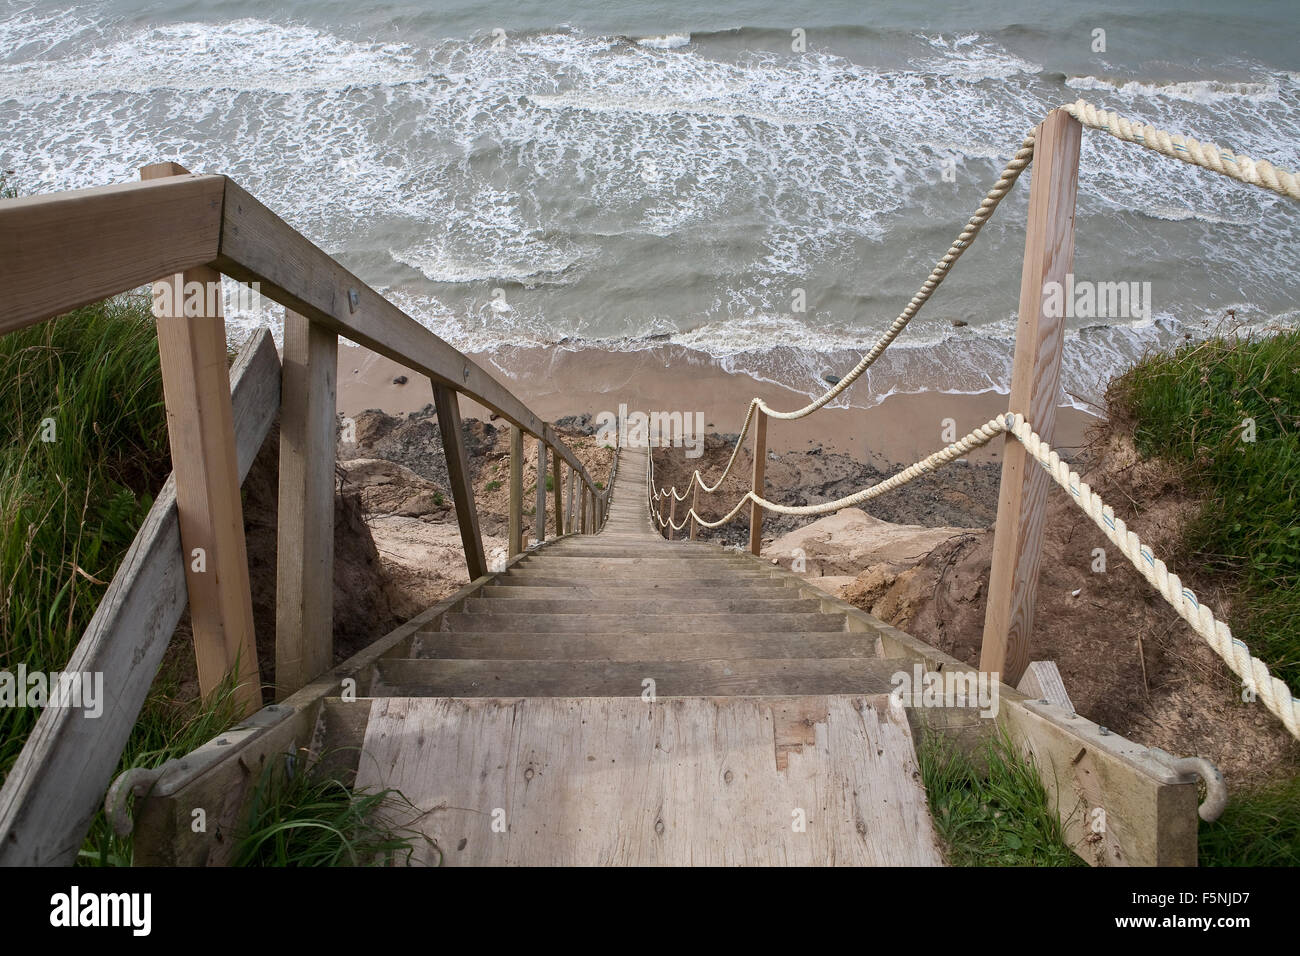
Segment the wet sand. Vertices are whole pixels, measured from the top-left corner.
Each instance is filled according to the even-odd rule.
[[[733,433],[740,429],[749,401],[756,395],[778,410],[792,410],[806,405],[810,398],[798,392],[726,370],[712,357],[673,344],[627,352],[561,348],[509,348],[471,356],[548,422],[569,415],[617,411],[623,403],[629,411],[703,412],[706,431]],[[846,453],[880,467],[893,463],[911,463],[945,446],[945,419],[953,419],[958,437],[1007,410],[1007,395],[994,391],[972,394],[948,394],[938,391],[893,394],[869,406],[870,397],[853,391],[868,384],[862,380],[849,391],[852,407],[828,407],[802,420],[769,422],[768,447],[778,452],[821,447],[826,451]],[[393,415],[418,410],[433,400],[429,381],[370,351],[340,342],[338,407],[347,416],[374,407]],[[1065,454],[1083,443],[1085,430],[1096,418],[1067,405],[1059,408],[1053,445]],[[975,462],[1000,460],[1002,438],[969,456]],[[462,416],[488,418],[488,410],[462,398]],[[403,386],[392,381],[403,374],[409,378]]]

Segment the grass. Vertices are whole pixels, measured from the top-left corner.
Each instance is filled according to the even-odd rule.
[[[1300,866],[1300,787],[1300,778],[1293,778],[1231,799],[1222,817],[1213,824],[1201,823],[1199,836],[1199,863],[1203,866]]]
[[[262,867],[368,866],[409,864],[419,839],[424,839],[418,832],[393,826],[387,816],[386,804],[392,798],[403,799],[395,790],[358,791],[329,776],[312,774],[301,755],[287,758],[284,765],[271,761],[263,770],[251,800],[246,823],[237,835],[231,865]]]
[[[60,670],[66,663],[148,510],[170,467],[156,335],[147,297],[127,296],[80,309],[67,315],[0,337],[0,494],[0,568],[4,597],[0,607],[0,669]],[[39,712],[30,708],[4,708],[0,710],[0,775],[8,773]]]
[[[1008,739],[1001,735],[991,738],[976,757],[959,752],[945,737],[927,733],[916,752],[933,819],[945,847],[948,863],[959,866],[1081,866],[1085,863],[1065,844],[1057,814],[1032,765],[1019,756]]]
[[[1147,359],[1113,382],[1106,397],[1112,412],[1131,422],[1137,448],[1144,456],[1158,456],[1179,466],[1189,489],[1205,503],[1200,515],[1186,530],[1181,556],[1186,564],[1213,574],[1233,592],[1230,627],[1294,691],[1300,688],[1300,524],[1295,517],[1300,504],[1300,331],[1292,330],[1266,338],[1237,341],[1215,339]],[[1254,442],[1250,439],[1248,419],[1254,422]]]
[[[498,490],[503,486],[501,481],[494,480],[488,482],[485,486],[485,491],[490,493]]]
[[[1113,382],[1106,397],[1114,417],[1131,425],[1138,450],[1145,456],[1157,456],[1178,466],[1188,489],[1204,503],[1201,513],[1186,529],[1177,562],[1198,568],[1200,576],[1211,574],[1232,596],[1229,622],[1235,635],[1295,691],[1300,688],[1300,489],[1300,330],[1287,330],[1263,339],[1214,339],[1145,360]],[[1201,865],[1300,865],[1300,778],[1233,795],[1221,820],[1200,826]]]

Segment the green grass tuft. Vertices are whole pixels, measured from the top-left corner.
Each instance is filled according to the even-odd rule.
[[[1220,819],[1212,823],[1201,823],[1199,835],[1199,863],[1203,866],[1300,866],[1300,776],[1232,798]]]
[[[935,826],[946,847],[948,863],[961,866],[1068,866],[1085,865],[1064,842],[1058,817],[1032,765],[1019,756],[1008,739],[1000,735],[988,741],[976,759],[957,750],[948,739],[933,733],[925,735],[916,753]]]
[[[237,836],[232,865],[266,867],[409,865],[418,841],[425,838],[415,831],[393,827],[387,818],[386,803],[391,799],[402,799],[396,791],[355,791],[337,779],[313,774],[300,756],[270,762],[264,769],[252,797],[245,826]]]
[[[169,452],[154,323],[146,296],[124,296],[0,337],[0,495],[0,569],[4,598],[0,605],[0,669],[62,670],[152,503],[151,491],[160,487],[169,470]],[[33,708],[4,708],[0,710],[0,775],[7,774],[39,713]]]

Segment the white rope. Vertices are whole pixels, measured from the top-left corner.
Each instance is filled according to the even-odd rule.
[[[1167,132],[1148,125],[1134,122],[1114,112],[1099,109],[1079,98],[1075,103],[1060,107],[1085,126],[1104,131],[1126,142],[1133,142],[1172,158],[1208,169],[1239,181],[1264,188],[1294,199],[1300,199],[1300,183],[1294,173],[1263,160],[1256,160],[1210,143],[1202,143],[1191,137]]]
[[[703,520],[692,508],[677,530],[693,517],[703,527],[716,528],[734,519],[750,501],[773,513],[804,516],[825,514],[863,503],[933,471],[990,442],[998,434],[1009,434],[1017,439],[1108,538],[1187,623],[1215,650],[1228,666],[1273,714],[1279,717],[1293,737],[1300,739],[1300,706],[1284,681],[1272,676],[1266,664],[1251,654],[1248,646],[1232,636],[1231,629],[1206,606],[1167,567],[1090,488],[1032,429],[1022,415],[1010,414],[984,424],[957,441],[887,479],[851,495],[829,502],[804,506],[780,505],[748,491],[727,515],[713,522]],[[669,524],[656,516],[658,526]]]

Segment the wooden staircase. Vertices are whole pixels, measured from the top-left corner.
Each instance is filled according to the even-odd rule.
[[[347,753],[359,787],[397,789],[413,806],[397,808],[398,821],[427,835],[423,862],[453,864],[940,864],[904,709],[889,699],[890,675],[912,665],[879,657],[873,633],[848,631],[844,613],[826,613],[753,559],[704,544],[667,541],[654,531],[645,505],[646,450],[623,449],[606,524],[598,535],[568,536],[528,554],[410,642],[405,656],[377,659],[358,700],[326,699],[313,748],[319,753]]]

